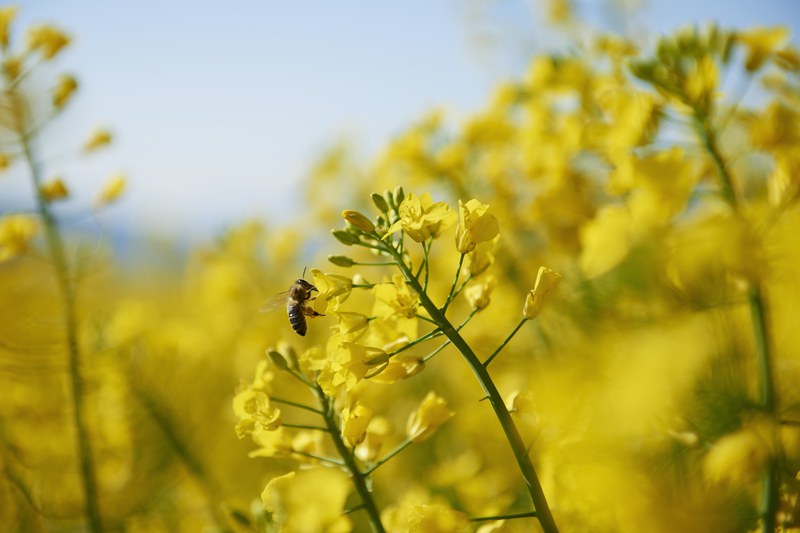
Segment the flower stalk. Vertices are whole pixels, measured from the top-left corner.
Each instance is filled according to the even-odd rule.
[[[758,281],[751,281],[748,299],[756,351],[760,392],[759,405],[765,414],[776,419],[776,398],[772,356],[768,330],[767,309],[763,288]],[[698,132],[717,169],[724,198],[737,216],[743,216],[740,204],[729,169],[719,148],[717,136],[704,114],[695,109],[695,116],[698,126]],[[762,478],[762,489],[760,513],[762,520],[762,533],[773,533],[777,524],[777,514],[779,506],[779,490],[777,461],[775,457],[770,457],[765,466]]]
[[[316,384],[311,388],[321,405],[328,431],[339,454],[342,458],[345,466],[350,473],[353,484],[361,499],[361,504],[367,515],[372,528],[375,533],[384,533],[385,531],[380,519],[380,515],[369,488],[366,474],[362,473],[357,463],[354,455],[348,448],[344,441],[336,423],[333,405],[320,386]]]
[[[42,221],[48,253],[53,263],[57,284],[63,306],[70,387],[72,410],[72,421],[75,428],[76,443],[85,503],[84,512],[90,531],[97,533],[102,532],[102,522],[98,499],[97,481],[88,426],[85,416],[85,399],[81,372],[82,360],[78,337],[78,318],[74,282],[71,278],[63,240],[58,224],[42,191],[43,180],[40,168],[32,151],[30,134],[26,132],[21,116],[17,114],[17,128],[24,158],[27,165],[35,192],[37,210]]]
[[[554,533],[558,530],[546,500],[540,481],[528,454],[527,448],[500,394],[486,368],[456,328],[445,316],[444,309],[440,309],[435,305],[406,264],[398,251],[390,245],[384,245],[384,250],[392,256],[407,282],[418,295],[421,304],[451,343],[456,347],[472,370],[488,399],[508,440],[518,464],[542,528],[547,533]]]

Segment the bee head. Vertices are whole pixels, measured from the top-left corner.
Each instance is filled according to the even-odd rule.
[[[313,285],[301,277],[300,279],[297,279],[295,283],[300,286],[304,289],[308,291],[317,291],[318,293],[318,289]]]

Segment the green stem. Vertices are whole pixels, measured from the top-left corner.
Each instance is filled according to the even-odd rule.
[[[73,423],[76,430],[76,442],[85,501],[84,511],[91,532],[98,533],[103,530],[98,498],[97,481],[88,426],[85,417],[85,402],[81,372],[81,356],[78,337],[78,323],[75,290],[70,278],[65,250],[59,227],[41,191],[42,181],[41,171],[33,155],[29,137],[25,134],[22,118],[18,116],[18,130],[25,160],[29,168],[34,188],[38,212],[42,220],[47,246],[52,260],[63,305],[65,323],[67,348]]]
[[[760,396],[759,403],[763,411],[771,417],[776,418],[776,397],[771,348],[769,339],[766,306],[762,288],[758,281],[752,281],[748,297],[752,324],[757,353],[760,388]],[[719,147],[716,136],[707,119],[695,109],[695,116],[699,125],[699,133],[717,168],[725,198],[737,216],[743,216],[740,204],[733,185],[733,180]],[[768,462],[763,473],[761,505],[762,533],[774,533],[776,526],[776,517],[779,506],[779,491],[777,459],[773,457]]]
[[[558,531],[537,475],[529,456],[526,446],[502,398],[487,370],[461,335],[445,316],[444,309],[440,310],[431,300],[410,271],[396,250],[388,246],[385,250],[392,255],[407,281],[418,294],[422,305],[439,325],[443,332],[458,350],[472,370],[488,398],[513,451],[544,533],[553,533]]]
[[[322,407],[329,433],[339,454],[350,473],[353,484],[360,497],[374,532],[379,533],[386,533],[381,521],[379,513],[368,487],[366,477],[360,470],[353,456],[348,449],[342,438],[333,415],[333,407],[331,402],[319,385],[314,384],[314,392]]]
[[[523,325],[527,322],[527,318],[523,318],[509,335],[502,343],[487,359],[483,364],[484,367],[488,367],[491,362],[502,350],[515,335]]]
[[[300,424],[282,423],[281,426],[296,429],[313,430],[326,432],[330,431],[328,427],[322,427],[310,425]]]
[[[386,356],[390,358],[416,345],[439,336],[443,333],[438,329],[436,329],[422,336],[395,350]]]
[[[442,308],[442,314],[446,313],[446,311],[451,302],[453,301],[455,289],[459,278],[465,255],[466,254],[461,254],[460,256],[458,265],[454,279],[446,301]]]
[[[323,462],[343,467],[345,466],[343,462],[338,460],[309,453],[297,450],[291,450],[290,453],[293,454],[298,455]]]
[[[371,475],[375,470],[388,461],[407,447],[413,442],[411,439],[407,438],[399,445],[383,458],[374,464],[364,472],[364,475],[367,476]]]
[[[470,273],[464,281],[455,292],[453,296],[454,300],[462,291],[473,277]]]
[[[481,517],[469,518],[469,521],[475,522],[482,521],[487,521],[502,520],[524,518],[537,517],[537,512],[525,512],[523,513],[500,515]]]
[[[760,382],[760,405],[765,412],[774,417],[776,413],[776,396],[774,386],[774,375],[770,350],[767,319],[766,314],[766,306],[761,288],[758,284],[754,284],[749,293],[750,307],[758,358],[758,366]],[[761,510],[763,521],[761,530],[765,533],[775,531],[779,501],[778,462],[776,457],[771,457],[766,465],[762,478],[762,497]]]
[[[324,416],[324,413],[317,409],[307,405],[292,401],[272,396],[269,396],[270,400],[277,403],[288,405],[305,410]]]
[[[427,291],[429,279],[430,270],[429,263],[429,255],[432,244],[432,238],[428,243],[427,248],[424,242],[422,243],[424,255],[425,273],[425,278],[423,288]]]

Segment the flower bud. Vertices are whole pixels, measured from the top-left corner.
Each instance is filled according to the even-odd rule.
[[[555,288],[559,283],[562,277],[560,274],[546,267],[540,267],[534,287],[527,295],[523,310],[523,315],[525,319],[530,320],[536,318],[541,310],[545,296]]]
[[[354,260],[346,256],[340,255],[329,255],[328,260],[333,264],[342,267],[350,267],[354,265]]]
[[[331,232],[334,237],[341,243],[347,246],[350,246],[359,243],[358,237],[352,233],[344,230],[332,230]]]
[[[269,359],[271,363],[276,369],[284,371],[289,368],[288,362],[282,354],[276,350],[268,349],[266,352]]]
[[[386,214],[389,210],[389,206],[385,198],[381,195],[377,193],[372,193],[371,198],[376,207],[382,212]]]
[[[341,213],[343,218],[356,228],[366,233],[372,233],[375,229],[375,225],[364,215],[358,211],[350,210],[346,210]]]

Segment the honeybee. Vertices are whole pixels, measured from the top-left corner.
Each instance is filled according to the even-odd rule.
[[[313,301],[312,292],[319,292],[315,286],[302,278],[298,278],[293,284],[289,290],[280,293],[276,295],[266,304],[261,309],[262,312],[270,311],[285,301],[287,314],[291,325],[295,332],[301,336],[305,336],[307,329],[307,322],[306,317],[325,316],[317,312],[307,304],[311,301]]]

